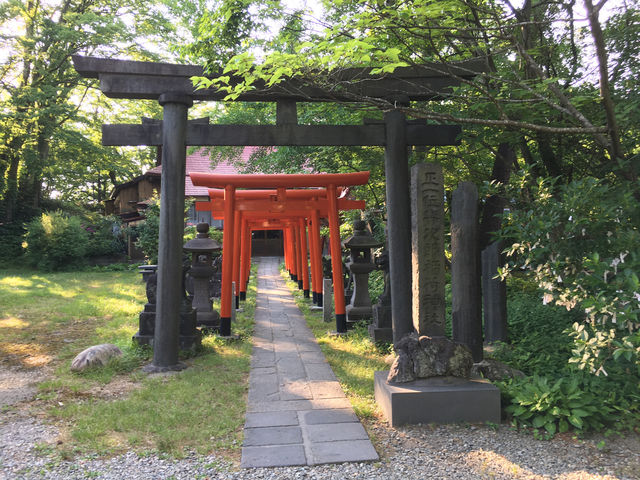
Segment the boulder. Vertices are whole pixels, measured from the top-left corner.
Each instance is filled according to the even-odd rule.
[[[452,341],[445,337],[435,337],[423,336],[418,338],[417,334],[413,333],[404,337],[394,346],[397,356],[390,370],[387,381],[391,383],[406,383],[421,378],[429,378],[439,376],[451,376],[469,379],[473,362],[471,351],[465,345]]]
[[[525,374],[521,371],[516,369],[497,360],[489,358],[474,364],[471,370],[472,375],[485,378],[491,381],[497,381],[509,378],[524,378]]]
[[[122,351],[115,345],[111,344],[101,344],[99,345],[91,346],[78,354],[73,360],[71,364],[71,371],[82,371],[94,366],[105,366],[111,358],[117,357],[122,355]]]

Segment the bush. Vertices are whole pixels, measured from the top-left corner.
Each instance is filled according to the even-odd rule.
[[[498,345],[493,355],[497,359],[514,366],[528,375],[556,375],[567,371],[573,343],[567,332],[571,326],[581,315],[577,312],[569,312],[565,309],[551,305],[543,305],[541,298],[542,294],[534,288],[533,292],[529,291],[513,291],[512,282],[509,282],[509,297],[507,303],[508,330],[510,340],[509,344]]]
[[[548,438],[555,433],[570,430],[581,432],[607,428],[632,429],[640,423],[640,378],[632,362],[620,360],[610,367],[607,376],[597,376],[579,369],[568,361],[571,357],[574,343],[569,333],[575,320],[581,318],[582,312],[542,303],[543,293],[531,282],[519,277],[512,277],[508,283],[508,315],[510,343],[499,345],[493,353],[493,357],[523,371],[528,377],[499,382],[504,410],[510,415],[515,425],[533,428]]]
[[[573,348],[571,361],[581,368],[597,374],[606,374],[618,360],[634,362],[640,370],[640,253],[637,248],[640,243],[640,209],[637,201],[633,198],[631,185],[616,185],[592,178],[585,178],[562,185],[551,179],[539,179],[530,191],[533,198],[519,205],[507,216],[502,236],[508,246],[509,264],[503,272],[504,277],[514,271],[527,271],[543,291],[544,303],[552,303],[582,313],[582,317],[572,325]],[[514,196],[526,182],[526,177],[513,191]]]
[[[80,218],[73,216],[68,218],[59,211],[48,213],[44,213],[39,217],[34,219],[28,223],[25,237],[26,245],[26,258],[30,264],[44,270],[56,270],[73,268],[83,264],[89,243],[89,234],[85,229]]]
[[[119,221],[114,217],[106,217],[100,216],[86,218],[89,224],[85,228],[89,234],[89,241],[87,253],[90,256],[110,256],[122,254],[126,252],[126,247]]]

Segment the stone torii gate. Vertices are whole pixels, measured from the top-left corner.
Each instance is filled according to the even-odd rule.
[[[435,100],[450,88],[460,84],[460,78],[472,78],[484,68],[480,61],[463,62],[456,66],[430,65],[398,68],[391,74],[372,76],[369,68],[345,69],[330,75],[336,86],[330,92],[314,86],[312,79],[288,79],[275,86],[257,85],[255,89],[238,96],[237,101],[277,102],[277,125],[212,125],[187,123],[188,110],[196,100],[223,101],[227,93],[213,88],[195,90],[191,77],[205,75],[203,69],[197,66],[120,60],[73,56],[75,69],[81,76],[99,79],[101,91],[110,98],[137,99],[154,99],[164,108],[162,124],[130,125],[103,125],[103,145],[162,145],[163,154],[158,277],[158,297],[153,362],[147,367],[147,371],[160,371],[184,368],[178,361],[178,322],[180,299],[178,295],[181,267],[186,146],[385,146],[386,198],[394,342],[413,330],[411,311],[411,241],[408,159],[408,146],[432,146],[455,145],[461,130],[459,126],[431,125],[408,122],[401,108],[409,102]],[[354,102],[363,97],[385,100],[396,107],[384,113],[384,122],[361,125],[298,125],[296,102]]]

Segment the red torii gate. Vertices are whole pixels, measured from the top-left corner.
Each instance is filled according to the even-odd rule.
[[[236,210],[233,222],[240,215],[240,234],[235,236],[234,248],[239,248],[241,265],[237,264],[238,258],[234,250],[233,280],[239,283],[239,295],[236,291],[236,302],[243,300],[246,295],[246,283],[249,267],[243,262],[250,257],[249,249],[250,245],[249,235],[251,230],[274,228],[282,229],[285,237],[285,262],[292,279],[297,280],[299,288],[304,290],[305,297],[309,297],[309,286],[307,264],[306,227],[309,227],[309,240],[313,294],[313,302],[322,305],[322,275],[319,218],[328,218],[328,212],[325,189],[287,190],[286,197],[306,199],[308,200],[295,200],[295,207],[286,207],[282,201],[277,202],[276,191],[237,191]],[[199,210],[211,211],[214,218],[221,218],[224,210],[224,201],[219,198],[223,190],[210,189],[209,194],[214,200],[207,202],[198,202],[195,207]],[[362,209],[366,206],[364,201],[351,200],[338,198],[338,210]],[[257,228],[247,228],[257,224],[261,225]]]
[[[326,188],[307,189],[287,190],[286,199],[305,200],[304,208],[311,210],[311,215],[305,215],[310,234],[311,260],[319,259],[321,254],[319,226],[316,230],[315,225],[319,225],[319,217],[326,218],[328,214],[314,215],[313,210],[327,212],[326,200],[320,205],[309,205],[309,200],[318,199],[326,199]],[[268,211],[272,219],[274,213],[285,208],[284,198],[278,198],[278,190],[237,190],[236,199],[259,201],[263,202],[244,202],[240,205],[236,203],[237,210],[246,211]],[[304,290],[304,295],[308,297],[309,292],[307,275],[297,274],[297,262],[292,262],[290,247],[299,243],[297,240],[299,235],[291,233],[290,229],[298,227],[298,218],[294,224],[292,219],[285,224],[273,225],[278,229],[282,229],[285,242],[285,263],[292,279],[298,282],[299,288]],[[224,190],[211,188],[208,192],[211,202],[197,202],[195,207],[199,210],[211,211],[215,218],[222,219],[220,215],[224,208],[222,200],[224,196]],[[322,305],[322,269],[320,259],[317,266],[312,260],[312,272],[313,300],[314,304]],[[340,197],[339,200],[338,210],[355,209],[363,209],[366,205],[361,201],[351,201],[347,206]],[[240,284],[238,300],[243,300],[246,295],[246,285]],[[342,196],[343,192],[342,188],[337,188],[337,195]],[[241,251],[246,247],[243,239]],[[297,208],[302,208],[299,203],[295,203]],[[243,238],[246,232],[242,229]],[[315,215],[315,223],[311,220]],[[250,247],[248,239],[246,243]]]
[[[338,332],[346,332],[346,313],[345,308],[338,212],[338,188],[365,184],[369,179],[369,171],[343,174],[321,174],[221,175],[191,172],[190,176],[194,185],[225,189],[222,208],[224,213],[223,247],[231,245],[234,252],[232,256],[223,253],[221,303],[221,335],[230,335],[231,304],[232,298],[231,284],[234,270],[240,272],[240,254],[241,246],[238,241],[241,237],[235,233],[240,233],[240,212],[236,207],[236,188],[263,189],[276,189],[276,198],[286,200],[289,188],[303,188],[324,187],[327,199],[321,202],[326,204],[326,213],[329,221],[330,235],[330,249],[332,261],[335,298],[336,323]],[[258,200],[263,206],[255,205],[246,211],[247,216],[253,210],[258,219],[266,219],[279,212],[265,211],[264,200]],[[309,214],[309,210],[293,211],[289,210],[283,215],[292,216],[304,219]],[[234,269],[233,261],[238,262],[238,267]],[[236,255],[234,248],[238,248]],[[239,196],[245,195],[238,192]],[[282,209],[286,208],[282,203]]]

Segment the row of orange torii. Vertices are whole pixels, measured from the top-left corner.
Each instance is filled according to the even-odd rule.
[[[322,276],[320,225],[320,219],[328,219],[330,237],[329,241],[335,297],[336,328],[339,333],[346,332],[347,327],[343,280],[339,212],[345,210],[364,209],[365,202],[341,197],[347,187],[367,184],[370,172],[360,172],[340,174],[318,174],[224,175],[191,172],[190,177],[195,186],[209,187],[210,202],[196,202],[196,209],[203,211],[211,211],[212,217],[224,221],[223,236],[222,280],[220,314],[220,335],[225,336],[231,335],[231,313],[237,300],[233,298],[232,283],[237,286],[239,297],[245,296],[250,270],[251,244],[251,230],[274,229],[283,229],[286,268],[301,280],[307,296],[309,291],[309,271],[311,275],[311,287],[315,298],[322,298]]]

